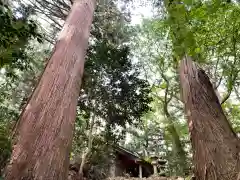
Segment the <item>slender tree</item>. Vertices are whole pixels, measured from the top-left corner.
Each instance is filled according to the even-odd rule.
[[[41,180],[63,180],[67,179],[67,168],[69,164],[69,154],[71,147],[76,111],[77,101],[79,94],[82,76],[84,68],[84,62],[92,20],[95,4],[95,0],[75,0],[70,13],[60,34],[53,53],[46,67],[40,80],[20,118],[16,127],[16,143],[14,146],[10,163],[6,170],[5,179],[8,180],[28,179]]]
[[[193,157],[195,168],[195,175],[197,180],[235,180],[239,179],[240,165],[239,156],[240,148],[238,139],[222,110],[219,100],[208,77],[203,70],[198,68],[191,60],[190,58],[186,58],[181,62],[180,69],[180,79],[184,104],[185,104],[185,111],[187,116],[190,136],[193,149]]]

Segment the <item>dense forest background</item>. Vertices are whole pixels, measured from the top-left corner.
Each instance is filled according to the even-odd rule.
[[[77,115],[70,159],[73,160],[79,157],[87,164],[91,164],[92,170],[89,176],[98,177],[102,179],[105,175],[106,166],[109,166],[109,155],[111,151],[108,144],[117,144],[139,153],[147,160],[152,154],[160,156],[168,161],[165,173],[169,176],[179,175],[183,176],[192,174],[192,151],[179,84],[178,64],[184,54],[191,55],[207,74],[211,81],[217,94],[224,112],[237,135],[240,131],[240,96],[239,92],[240,50],[240,5],[238,1],[210,0],[203,1],[199,0],[145,0],[134,1],[128,0],[99,0],[97,2],[90,34],[81,89],[78,100]],[[0,170],[2,174],[11,154],[15,127],[21,113],[39,80],[56,42],[57,37],[71,8],[72,0],[12,0],[6,1],[0,0],[0,7],[0,164]],[[142,9],[152,15],[145,17],[140,14]]]

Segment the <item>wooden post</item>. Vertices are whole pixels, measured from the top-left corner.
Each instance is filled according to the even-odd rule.
[[[157,161],[153,160],[152,162],[154,173],[154,175],[157,175],[158,174],[157,167]]]
[[[157,175],[158,174],[157,169],[157,168],[156,164],[153,165],[154,171],[154,175]]]
[[[110,163],[109,174],[110,177],[113,178],[116,176],[116,160],[113,154],[113,152],[110,157],[111,157]]]
[[[152,160],[151,164],[153,165],[154,175],[157,176],[158,174],[157,167],[158,161],[158,157],[154,155],[152,157],[151,155],[151,160]]]
[[[142,178],[142,167],[140,163],[139,166],[139,178]]]

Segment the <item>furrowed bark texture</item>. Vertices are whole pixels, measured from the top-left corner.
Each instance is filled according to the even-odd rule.
[[[208,77],[203,70],[199,68],[192,62],[190,58],[184,58],[180,65],[180,82],[182,90],[182,95],[185,106],[185,112],[188,120],[188,124],[193,150],[193,157],[195,168],[195,175],[197,180],[237,180],[240,169],[239,155],[240,145],[239,141],[231,126],[226,118],[216,95]]]
[[[17,141],[13,151],[11,161],[6,171],[5,178],[7,180],[66,180],[69,163],[69,158],[76,115],[77,100],[79,95],[81,80],[84,68],[84,60],[86,52],[95,4],[94,0],[75,0],[73,6],[60,35],[51,58],[48,63],[37,87],[22,114],[17,125]]]

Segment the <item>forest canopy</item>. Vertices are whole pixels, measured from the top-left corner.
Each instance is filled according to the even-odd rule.
[[[109,157],[113,157],[113,146],[121,146],[137,153],[147,162],[151,161],[151,156],[155,155],[167,161],[164,171],[160,173],[169,176],[178,176],[187,177],[193,174],[196,167],[192,135],[185,109],[194,107],[186,105],[187,101],[180,84],[179,67],[181,61],[190,57],[201,69],[198,73],[199,77],[208,77],[217,100],[208,100],[208,102],[218,101],[223,121],[229,122],[236,136],[240,133],[240,97],[239,93],[240,81],[239,77],[240,65],[240,19],[240,5],[238,1],[208,0],[151,0],[147,1],[113,0],[96,1],[94,13],[89,13],[91,8],[87,9],[85,13],[78,11],[84,17],[82,21],[85,26],[89,23],[89,39],[77,34],[83,33],[84,29],[76,19],[75,35],[80,39],[70,38],[71,42],[62,42],[58,35],[66,35],[61,31],[63,27],[70,27],[70,20],[75,20],[73,16],[75,1],[67,0],[35,0],[6,1],[0,0],[0,7],[0,174],[4,175],[6,166],[11,159],[12,149],[18,135],[18,129],[23,129],[25,109],[35,96],[39,112],[49,106],[49,113],[44,120],[50,119],[43,127],[52,126],[54,133],[62,135],[68,145],[64,146],[68,151],[63,159],[80,163],[79,174],[91,179],[102,179],[107,177],[111,162]],[[60,123],[54,120],[54,116],[61,116],[57,113],[58,105],[40,103],[53,101],[57,97],[56,104],[65,103],[66,108],[60,113],[63,119]],[[39,86],[56,90],[56,95],[46,93],[47,100],[34,94],[44,90],[38,90]],[[59,60],[58,66],[51,71],[47,68],[54,62],[54,57]],[[42,81],[43,77],[52,78],[54,83],[50,84],[50,80]],[[68,52],[61,56],[54,56],[55,52]],[[199,102],[201,92],[195,89]],[[62,58],[70,59],[69,64],[65,64]],[[61,127],[69,119],[69,127]],[[51,73],[59,69],[53,79]],[[80,58],[75,62],[70,62],[73,58]],[[76,91],[70,92],[69,86]],[[79,65],[80,60],[85,65]],[[42,122],[36,120],[36,125]],[[68,165],[64,171],[69,171]],[[42,82],[49,82],[45,86]],[[72,67],[73,71],[67,71]]]

